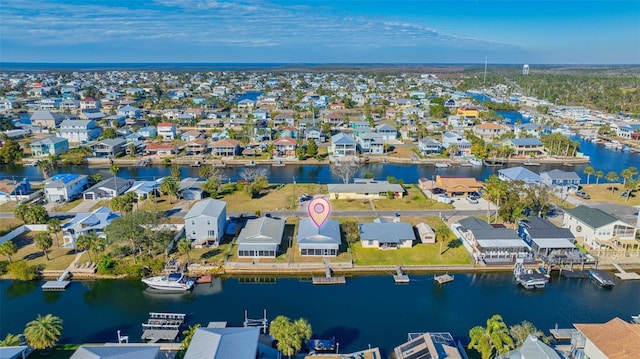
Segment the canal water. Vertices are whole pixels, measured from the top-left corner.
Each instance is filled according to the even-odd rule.
[[[149,312],[175,312],[187,314],[187,323],[207,325],[208,321],[226,321],[232,326],[241,326],[245,309],[251,318],[261,318],[263,309],[267,310],[269,319],[282,314],[294,318],[304,317],[312,324],[314,336],[324,338],[336,337],[345,352],[367,348],[369,344],[383,348],[387,353],[406,340],[407,332],[434,331],[447,331],[466,344],[469,329],[476,325],[484,325],[486,319],[495,314],[501,314],[509,326],[527,319],[546,332],[557,324],[561,328],[582,322],[603,322],[617,316],[625,320],[640,313],[640,281],[617,281],[613,289],[602,289],[588,280],[555,278],[543,290],[526,290],[516,285],[510,273],[455,274],[455,281],[444,285],[435,284],[431,275],[412,275],[410,284],[396,285],[390,275],[348,277],[345,285],[314,286],[309,279],[279,278],[268,283],[244,279],[218,279],[211,285],[198,285],[191,293],[171,294],[150,290],[137,280],[73,281],[65,292],[43,292],[38,282],[0,281],[0,336],[23,331],[24,325],[38,314],[55,314],[65,321],[62,342],[71,343],[115,341],[117,329],[129,335],[132,341],[140,341],[141,323],[146,321]]]

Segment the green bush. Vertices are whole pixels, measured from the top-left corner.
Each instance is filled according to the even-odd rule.
[[[110,274],[115,274],[115,270],[117,266],[117,262],[112,258],[109,256],[102,256],[98,262],[97,267],[97,273],[105,275]]]
[[[6,261],[0,261],[0,275],[2,275],[6,274],[8,269],[7,270],[8,262]]]
[[[28,264],[24,261],[20,261],[9,264],[7,267],[8,272],[11,277],[18,280],[27,281],[35,280],[40,277],[39,268],[38,266]]]

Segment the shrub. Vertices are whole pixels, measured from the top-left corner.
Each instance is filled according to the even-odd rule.
[[[38,266],[28,264],[24,261],[20,261],[9,264],[7,267],[9,275],[13,278],[18,280],[27,281],[35,280],[40,277],[39,268]]]
[[[7,270],[8,262],[6,261],[0,261],[0,276],[6,274],[8,269]]]
[[[114,259],[109,256],[102,256],[98,262],[97,267],[97,273],[100,274],[114,274],[116,269],[117,263]]]

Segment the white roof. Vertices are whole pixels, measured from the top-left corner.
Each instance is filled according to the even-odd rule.
[[[198,328],[195,333],[183,359],[255,359],[257,351],[260,328]]]
[[[575,248],[575,245],[568,240],[564,238],[549,238],[547,239],[533,239],[533,242],[537,244],[541,248]]]
[[[226,212],[226,202],[213,199],[210,199],[196,202],[193,207],[189,211],[184,218],[186,219],[203,215],[213,217],[219,217],[223,212]]]
[[[96,346],[82,345],[73,354],[70,359],[127,359],[131,358],[142,359],[155,359],[158,355],[161,346],[137,345],[110,345]]]

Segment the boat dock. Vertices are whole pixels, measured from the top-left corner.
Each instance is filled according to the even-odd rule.
[[[65,280],[70,276],[70,272],[67,268],[60,276],[56,281],[48,281],[41,286],[41,288],[45,291],[64,291],[69,284],[70,284],[70,280]]]
[[[345,284],[346,280],[344,276],[333,276],[333,272],[330,267],[327,267],[325,271],[325,277],[315,277],[315,275],[312,279],[312,283],[315,285],[332,284]]]
[[[560,328],[560,329],[556,327],[557,328],[551,329],[549,331],[555,340],[571,340],[572,336],[579,331],[576,330],[578,329]]]
[[[158,313],[150,312],[147,323],[143,323],[142,326],[143,333],[141,338],[146,341],[150,341],[151,343],[155,343],[159,341],[175,341],[180,331],[180,326],[184,324],[186,315],[179,313]]]
[[[251,327],[255,327],[260,328],[263,334],[267,334],[268,332],[268,328],[269,322],[267,318],[267,311],[265,308],[263,311],[263,318],[257,319],[252,319],[248,317],[248,312],[246,309],[244,313],[244,317],[243,326],[246,328]]]
[[[448,283],[453,281],[454,280],[454,276],[447,273],[440,275],[434,275],[434,279],[437,283],[442,284]]]
[[[405,274],[401,266],[397,266],[396,268],[396,272],[397,274],[393,276],[395,283],[408,283],[411,281],[410,280],[409,276]]]
[[[615,273],[615,276],[622,280],[640,280],[640,274],[633,272],[626,272],[620,265],[616,263],[612,263],[612,264],[618,271],[618,273]]]

